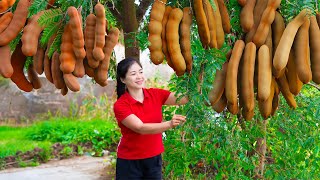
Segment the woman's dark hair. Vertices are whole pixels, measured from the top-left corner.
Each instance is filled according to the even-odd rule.
[[[124,79],[128,70],[134,63],[138,63],[140,67],[142,67],[140,63],[133,58],[129,57],[122,60],[117,64],[117,72],[116,76],[117,82],[116,91],[117,89],[117,95],[118,99],[124,94],[126,89],[125,85],[121,80],[121,78]]]

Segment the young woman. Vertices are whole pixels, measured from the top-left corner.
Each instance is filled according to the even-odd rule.
[[[119,126],[121,130],[122,136],[117,149],[116,176],[116,180],[162,179],[162,162],[161,153],[164,152],[164,148],[162,140],[162,132],[175,127],[185,122],[186,120],[186,116],[175,114],[170,121],[163,121],[162,112],[162,105],[181,105],[187,103],[188,99],[184,96],[178,103],[174,93],[162,89],[152,88],[147,89],[144,86],[145,79],[142,66],[133,58],[127,58],[118,63],[117,68],[117,91],[118,99],[114,105],[114,112]]]

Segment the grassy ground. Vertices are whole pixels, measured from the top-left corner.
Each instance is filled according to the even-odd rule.
[[[17,151],[25,152],[31,150],[32,150],[36,147],[45,148],[49,148],[52,144],[51,142],[47,141],[35,141],[31,140],[26,136],[31,127],[16,127],[0,126],[0,158],[2,158],[8,156],[15,155]]]

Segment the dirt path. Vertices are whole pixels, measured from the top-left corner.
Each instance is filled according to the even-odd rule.
[[[60,160],[52,160],[47,163],[40,165],[36,167],[18,168],[7,169],[0,172],[0,179],[3,180],[110,180],[114,178],[110,174],[111,169],[110,166],[110,157],[98,157],[82,156],[80,157],[75,157],[70,159]]]

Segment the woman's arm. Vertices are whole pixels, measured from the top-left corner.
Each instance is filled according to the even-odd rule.
[[[132,130],[137,133],[142,134],[158,134],[163,132],[169,129],[173,128],[177,126],[181,123],[185,122],[185,116],[179,115],[174,115],[172,119],[172,120],[159,123],[143,123],[136,115],[132,114],[131,114],[122,121],[120,122],[128,128]]]
[[[186,96],[182,97],[177,103],[177,96],[176,98],[175,93],[170,93],[169,97],[168,98],[165,103],[165,105],[183,105],[187,103],[188,101],[188,97]]]

